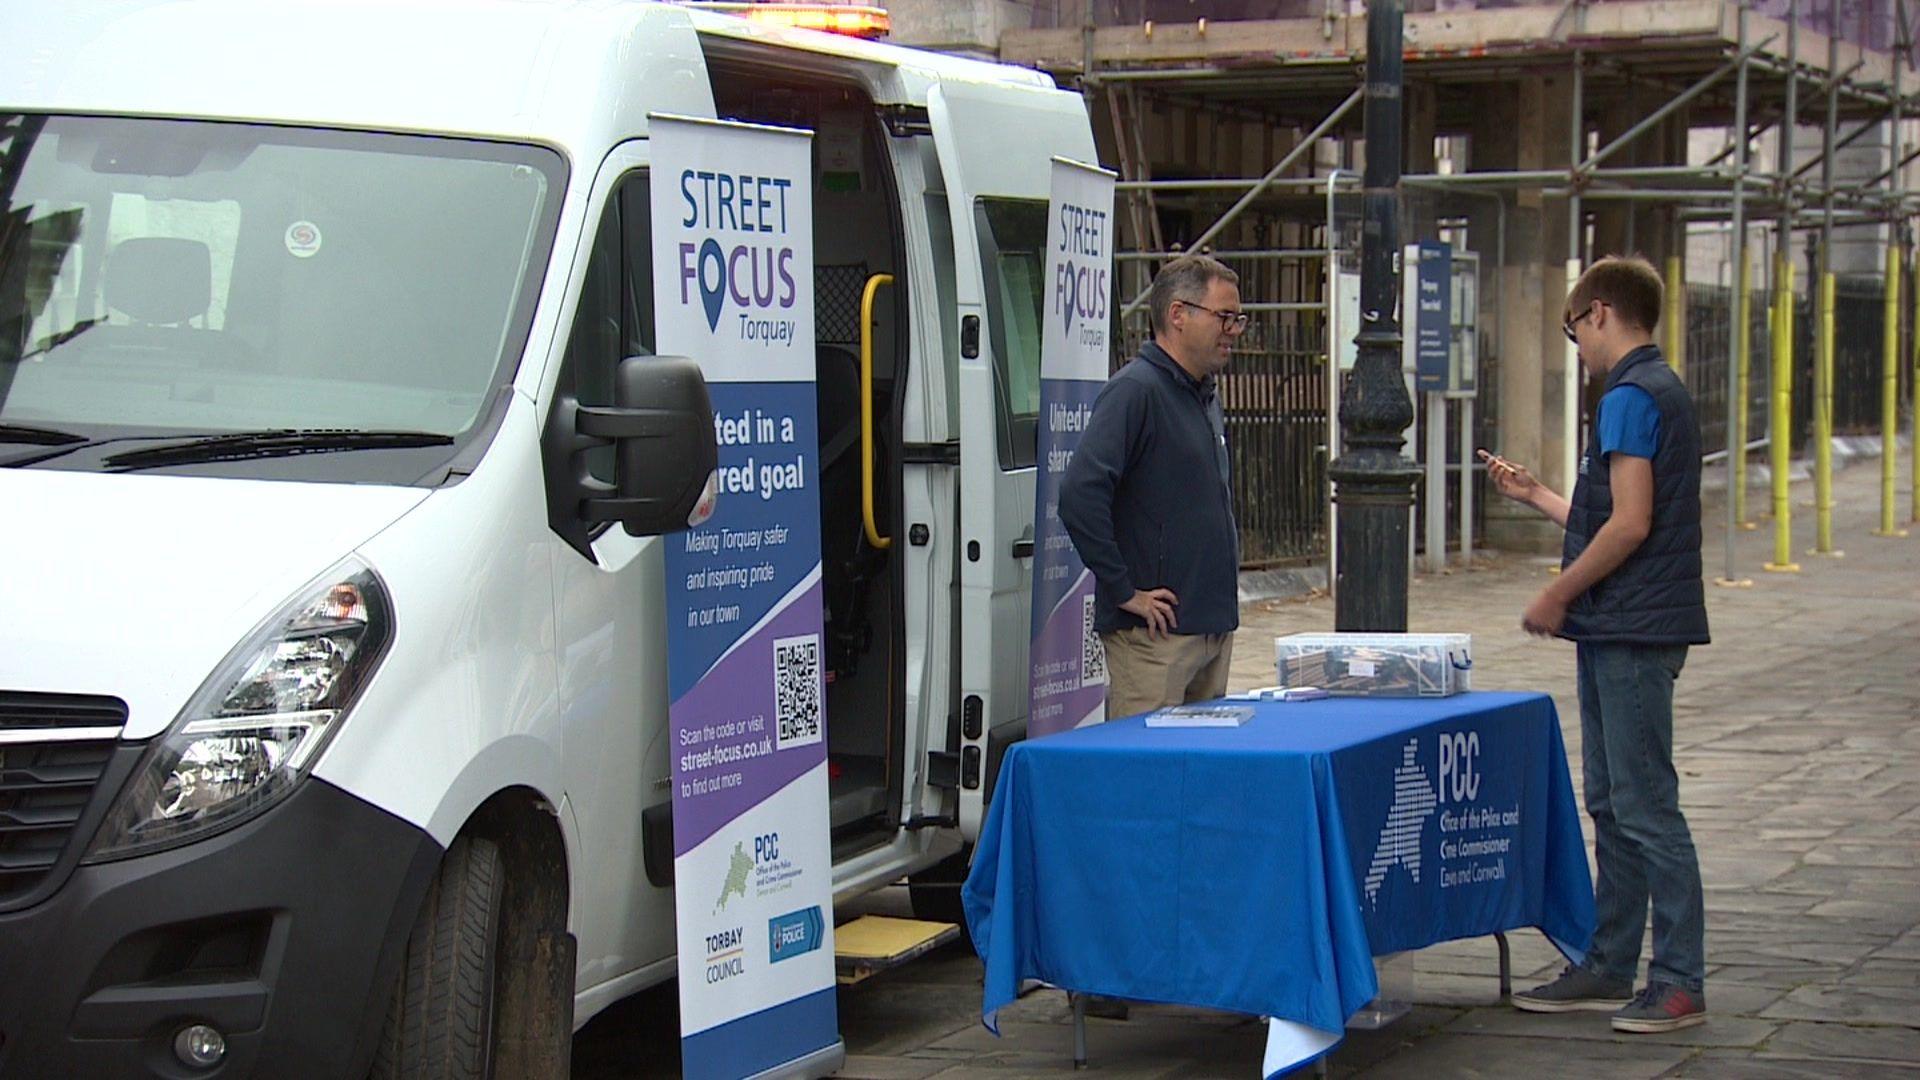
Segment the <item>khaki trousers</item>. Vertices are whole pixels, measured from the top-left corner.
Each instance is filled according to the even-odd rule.
[[[1233,635],[1171,635],[1156,640],[1142,627],[1100,634],[1106,653],[1109,682],[1106,711],[1108,720],[1127,717],[1175,705],[1218,698],[1226,692]]]

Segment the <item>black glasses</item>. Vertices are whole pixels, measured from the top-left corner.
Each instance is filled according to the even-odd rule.
[[[1242,312],[1219,311],[1190,301],[1176,300],[1175,302],[1213,315],[1220,319],[1223,330],[1231,332],[1245,331],[1250,321],[1250,316]]]
[[[1579,322],[1592,314],[1592,309],[1590,305],[1587,310],[1563,323],[1563,332],[1570,343],[1578,344],[1575,328]]]

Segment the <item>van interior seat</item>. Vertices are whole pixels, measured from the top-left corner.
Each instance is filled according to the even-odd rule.
[[[204,242],[175,237],[140,237],[119,242],[108,255],[102,288],[108,309],[126,316],[131,322],[102,324],[89,335],[91,344],[122,354],[115,359],[128,359],[128,352],[146,353],[140,359],[161,359],[207,367],[239,367],[244,363],[244,353],[232,337],[203,325],[212,303],[212,273],[210,249]],[[190,325],[200,319],[201,327]]]
[[[211,256],[207,244],[188,239],[167,237],[140,237],[119,242],[111,251],[105,272],[104,291],[108,307],[128,316],[137,325],[178,326],[205,315],[210,308],[212,296]]]

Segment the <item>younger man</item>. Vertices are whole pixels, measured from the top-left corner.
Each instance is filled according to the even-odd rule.
[[[1680,807],[1672,751],[1672,692],[1691,645],[1709,643],[1702,576],[1701,441],[1692,400],[1652,339],[1662,308],[1662,280],[1642,259],[1605,258],[1583,273],[1569,296],[1562,322],[1589,373],[1606,381],[1590,445],[1570,501],[1538,484],[1525,468],[1481,451],[1500,493],[1533,507],[1567,529],[1561,575],[1526,608],[1521,624],[1534,635],[1562,637],[1576,642],[1585,802],[1594,825],[1598,871],[1596,935],[1582,965],[1571,965],[1553,982],[1513,996],[1514,1006],[1530,1012],[1613,1011],[1611,1026],[1621,1032],[1664,1032],[1704,1022],[1704,912],[1697,854]],[[1647,987],[1632,995],[1650,897],[1654,919]]]

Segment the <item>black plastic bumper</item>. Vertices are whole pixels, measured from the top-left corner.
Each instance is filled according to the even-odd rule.
[[[318,779],[309,778],[281,805],[237,829],[172,851],[77,869],[53,897],[26,910],[0,915],[0,1075],[7,1078],[232,1077],[364,1077],[415,913],[442,852],[426,832]],[[208,1023],[225,1035],[226,1060],[212,1069],[191,1069],[176,1060],[172,1041],[182,1026]]]

